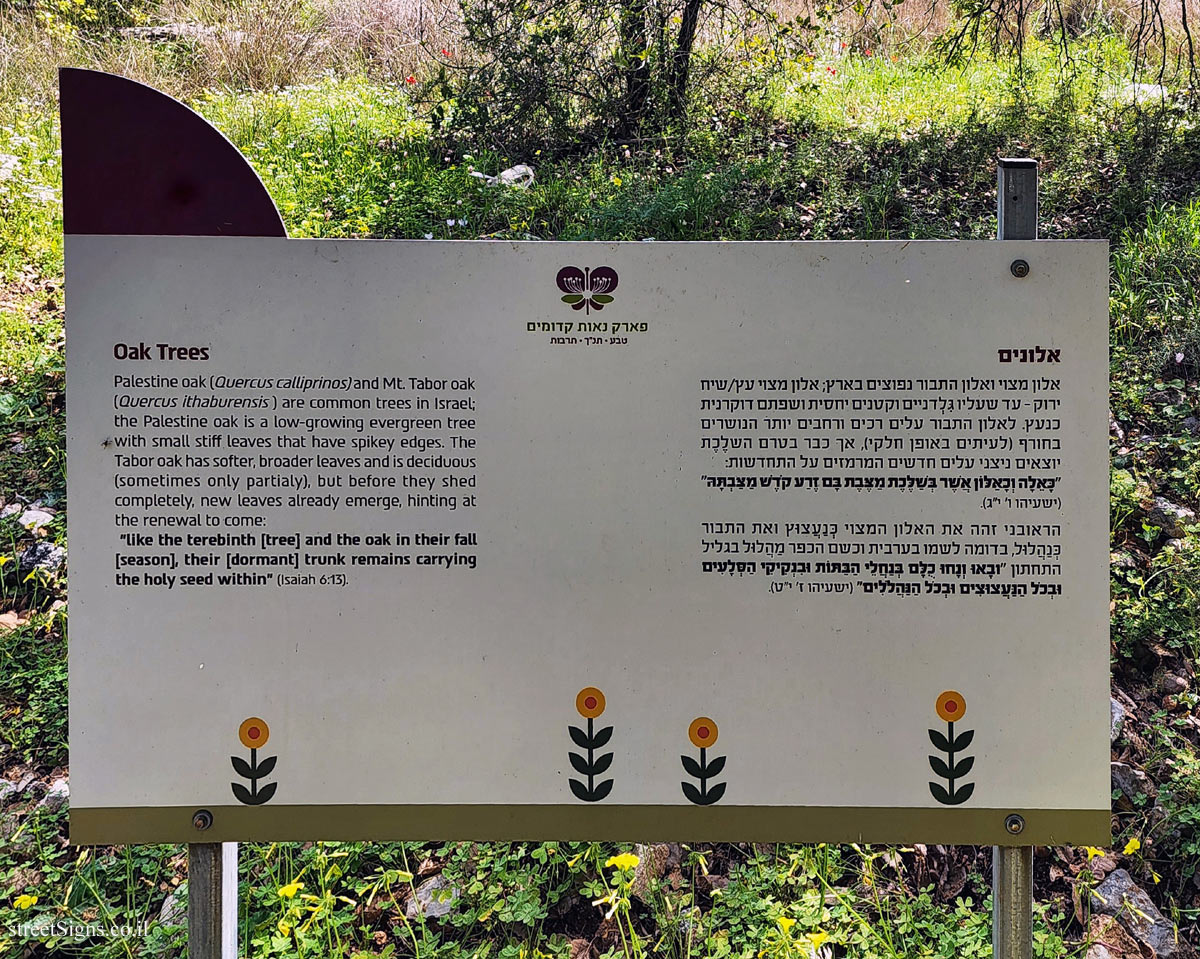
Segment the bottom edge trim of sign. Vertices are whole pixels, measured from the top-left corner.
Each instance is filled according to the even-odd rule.
[[[928,843],[976,845],[1108,845],[1111,841],[1111,814],[1109,809],[932,808],[890,807],[605,805],[582,809],[576,805],[273,805],[268,806],[77,807],[70,810],[70,843],[77,845],[166,842],[365,840],[416,840],[433,839],[517,841],[539,839],[611,841],[642,839],[693,841]],[[192,823],[201,807],[211,815],[211,825],[201,831]],[[1006,824],[1014,814],[1022,818],[1024,827],[1014,835]]]

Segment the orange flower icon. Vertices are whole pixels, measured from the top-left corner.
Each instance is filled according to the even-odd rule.
[[[948,722],[960,721],[965,715],[966,708],[965,698],[955,690],[946,690],[938,697],[936,703],[936,710],[940,718]]]
[[[577,694],[576,705],[577,710],[583,718],[593,719],[598,718],[605,710],[606,701],[603,693],[597,687],[586,687]]]
[[[243,721],[239,728],[239,739],[246,748],[257,749],[263,747],[269,739],[269,728],[266,722],[256,717],[250,717]]]
[[[706,717],[698,717],[689,725],[689,740],[696,746],[700,748],[708,748],[714,745],[718,737],[718,727],[714,721]]]

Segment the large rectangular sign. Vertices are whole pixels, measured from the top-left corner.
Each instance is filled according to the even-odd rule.
[[[749,840],[1101,843],[1109,837],[1107,545],[1107,245],[1093,242],[503,243],[70,236],[67,243],[71,641],[72,840],[82,842],[378,838],[691,838]]]

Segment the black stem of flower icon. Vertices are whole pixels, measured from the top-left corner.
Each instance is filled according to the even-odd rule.
[[[689,775],[699,780],[699,789],[690,782],[681,782],[682,790],[689,801],[697,805],[708,805],[716,803],[723,796],[726,789],[726,783],[716,783],[709,787],[709,781],[723,770],[726,760],[724,756],[717,757],[709,762],[706,747],[699,747],[699,763],[690,756],[682,755],[681,760],[685,770]]]
[[[277,783],[267,783],[260,788],[258,784],[262,778],[269,775],[274,769],[277,757],[271,756],[259,761],[257,755],[257,748],[251,747],[249,763],[244,759],[234,756],[231,760],[236,773],[243,778],[249,780],[249,789],[240,783],[230,783],[236,798],[245,805],[259,805],[268,802],[274,794],[277,787]]]
[[[572,793],[579,799],[586,802],[597,802],[607,797],[612,789],[613,779],[596,780],[612,766],[613,752],[597,754],[611,739],[613,727],[609,726],[596,730],[593,717],[588,717],[586,733],[581,727],[568,726],[571,738],[575,745],[587,754],[570,752],[569,756],[573,769],[586,778],[586,782],[580,779],[568,779]]]
[[[970,730],[956,734],[954,721],[947,720],[946,735],[935,729],[928,730],[930,740],[934,747],[945,754],[945,759],[932,755],[928,757],[930,766],[934,774],[946,780],[946,785],[936,782],[929,782],[930,791],[936,801],[945,805],[958,805],[964,803],[973,793],[975,783],[959,783],[973,768],[974,759],[970,756],[959,758],[961,754],[972,742],[974,733]]]
[[[954,773],[954,757],[955,753],[954,746],[954,724],[952,720],[948,722],[948,741],[950,745],[948,752],[948,766],[950,770],[950,775],[948,781],[948,791],[952,796],[954,793],[955,780]]]
[[[588,719],[588,739],[589,743],[588,748],[588,793],[594,792],[594,719],[590,717]]]

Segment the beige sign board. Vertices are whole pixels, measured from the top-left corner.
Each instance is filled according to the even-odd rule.
[[[1109,837],[1107,555],[1107,246],[1093,242],[502,243],[72,236],[67,240],[71,638],[72,837],[75,842],[452,837],[1099,843]]]

